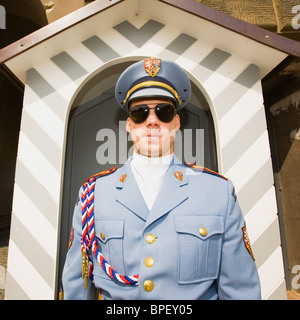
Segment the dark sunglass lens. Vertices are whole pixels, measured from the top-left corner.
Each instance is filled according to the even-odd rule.
[[[175,114],[175,108],[172,104],[166,103],[161,103],[163,104],[158,104],[155,109],[157,117],[163,122],[167,123],[171,121],[174,118]]]
[[[143,122],[147,119],[149,112],[149,107],[146,105],[137,105],[131,108],[129,113],[132,120],[134,122],[138,124]]]

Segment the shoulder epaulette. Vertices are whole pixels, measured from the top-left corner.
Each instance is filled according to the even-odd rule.
[[[197,170],[202,171],[209,174],[214,175],[221,178],[226,179],[224,180],[228,181],[228,179],[222,175],[214,171],[204,167],[198,165],[192,164],[188,162],[185,162],[186,165],[193,169]]]
[[[97,178],[105,176],[110,174],[116,171],[117,169],[117,167],[114,167],[108,170],[105,170],[95,174],[86,179],[83,183],[82,186],[85,186],[90,179],[93,178],[97,179]]]

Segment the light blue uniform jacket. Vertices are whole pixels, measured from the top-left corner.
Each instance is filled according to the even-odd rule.
[[[121,168],[109,175],[96,179],[94,210],[95,214],[95,231],[99,249],[107,261],[119,274],[130,276],[139,274],[139,286],[133,286],[117,283],[108,276],[94,258],[93,283],[89,280],[87,291],[82,276],[81,231],[81,214],[80,201],[75,207],[73,220],[74,238],[67,255],[62,281],[64,299],[97,299],[100,290],[103,299],[150,299],[157,300],[178,299],[182,300],[215,299],[260,299],[260,285],[256,265],[244,242],[244,231],[245,223],[235,196],[232,183],[223,178],[207,172],[192,169],[174,158],[168,170],[153,207],[149,210],[141,194],[130,167],[130,160]],[[151,280],[155,286],[151,292],[145,291],[143,284],[147,280]],[[153,258],[153,267],[147,267],[144,260],[149,257]],[[148,243],[145,238],[150,234],[156,237],[154,243]],[[207,235],[201,235],[199,231],[201,227],[207,229]],[[124,174],[128,175],[123,183],[119,178]],[[182,172],[182,181],[175,176]]]

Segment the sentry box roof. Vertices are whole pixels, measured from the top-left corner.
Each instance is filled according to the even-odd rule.
[[[143,31],[142,27],[145,19],[154,20],[175,29],[197,38],[208,44],[214,45],[227,52],[241,57],[259,66],[262,78],[271,71],[288,55],[300,56],[299,44],[295,41],[286,38],[243,21],[191,0],[184,1],[176,0],[147,1],[139,0],[107,0],[103,1],[96,1],[56,21],[21,39],[0,51],[0,63],[4,63],[24,84],[26,71],[33,65],[75,45],[93,35],[103,32],[111,25],[115,25],[127,18],[133,17],[135,22],[133,37],[137,39]]]

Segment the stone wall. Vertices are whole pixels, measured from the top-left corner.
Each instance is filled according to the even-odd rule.
[[[300,7],[299,0],[228,0],[224,1],[216,0],[194,0],[200,3],[207,5],[215,9],[228,14],[245,21],[271,31],[280,33],[288,37],[298,40],[300,40],[300,15]]]

